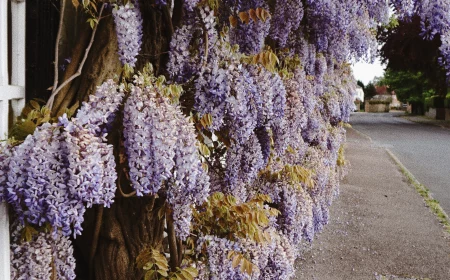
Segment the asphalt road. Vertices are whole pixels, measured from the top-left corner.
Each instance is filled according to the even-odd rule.
[[[450,130],[431,125],[415,123],[398,117],[404,113],[358,113],[351,114],[350,123],[353,128],[363,133],[372,138],[374,145],[386,147],[397,156],[397,157],[403,164],[416,178],[421,183],[425,186],[430,189],[433,197],[438,200],[445,211],[450,215]]]

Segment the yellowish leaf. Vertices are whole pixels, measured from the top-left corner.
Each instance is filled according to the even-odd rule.
[[[202,143],[201,142],[200,147],[199,149],[201,154],[207,157],[210,155],[210,151],[208,147]]]
[[[80,4],[78,0],[72,0],[72,3],[76,10],[78,8]]]
[[[240,12],[238,15],[242,22],[246,24],[248,24],[250,20],[250,17],[248,13],[246,12]]]
[[[244,266],[244,272],[245,272],[249,275],[251,275],[252,274],[252,270],[253,266],[251,262],[250,262],[246,259],[243,260]]]
[[[180,272],[183,277],[187,280],[192,280],[194,279],[191,274],[184,270],[181,270]]]
[[[271,52],[270,53],[270,61],[275,62],[273,63],[279,64],[279,60],[275,53]]]
[[[202,166],[203,170],[207,172],[209,168],[208,164],[204,162],[203,161]]]
[[[40,107],[39,103],[33,100],[30,100],[30,104],[34,109],[39,110],[40,110]]]
[[[194,278],[198,276],[198,270],[196,268],[192,267],[188,267],[184,269],[187,273],[188,272],[193,278],[194,276]]]
[[[148,271],[147,271],[145,275],[144,280],[149,280],[153,279],[153,275],[155,271],[154,270],[150,270]]]
[[[262,13],[263,9],[259,7],[258,7],[255,12],[257,17],[262,20]]]
[[[230,251],[229,253],[228,251],[227,258],[230,259],[231,259],[236,252],[234,251]]]
[[[93,10],[97,13],[97,7],[95,3],[93,2],[90,3],[90,4]]]
[[[238,22],[237,18],[231,15],[229,18],[230,24],[232,27],[236,27],[238,23]]]
[[[156,266],[157,265],[159,269],[165,270],[167,271],[169,267],[168,266],[167,260],[165,258],[164,261],[159,260],[159,261],[156,262]]]
[[[168,277],[167,271],[165,270],[160,269],[156,271],[161,275],[165,277]]]
[[[235,268],[240,264],[242,259],[242,255],[241,254],[237,254],[233,259],[232,263],[232,267]]]
[[[147,262],[142,268],[145,270],[150,270],[152,269],[154,264],[151,262]]]
[[[259,19],[258,18],[255,10],[254,9],[250,9],[248,12],[251,19],[255,22]]]
[[[268,19],[272,17],[271,16],[269,12],[267,10],[263,9],[261,15],[262,19],[264,22]]]

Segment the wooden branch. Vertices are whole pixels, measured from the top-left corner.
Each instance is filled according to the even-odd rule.
[[[174,28],[172,22],[172,20],[170,14],[169,7],[168,5],[162,10],[163,16],[165,20],[168,24],[167,23],[168,31],[171,33],[169,35],[171,38],[174,32]]]
[[[132,191],[131,193],[127,193],[127,194],[122,191],[124,190],[122,190],[120,182],[118,184],[118,189],[121,196],[127,198],[132,197],[136,195],[136,190]]]
[[[170,256],[169,264],[170,264],[171,271],[175,272],[177,268],[178,266],[179,268],[178,261],[178,257],[177,240],[175,234],[175,230],[173,222],[173,218],[169,212],[168,210],[166,213],[167,230]]]
[[[181,0],[174,0],[174,4],[172,18],[172,25],[174,29],[175,29],[181,26],[183,15],[183,1]]]
[[[52,256],[52,269],[51,280],[57,280],[57,274],[55,260]]]
[[[97,250],[98,243],[101,226],[103,218],[103,212],[104,208],[103,205],[100,205],[97,210],[96,221],[93,238],[92,245],[89,258],[89,275],[90,279],[94,279],[94,262],[95,254]]]
[[[125,198],[127,198],[135,196],[136,192],[136,190],[135,190],[130,193],[124,193],[121,187],[121,182],[122,174],[127,171],[121,171],[123,172],[119,172],[119,175],[117,181],[117,189],[118,189],[121,196]],[[129,183],[129,179],[127,175],[128,180]],[[128,174],[124,174],[126,175]],[[153,202],[154,204],[154,201]]]
[[[61,5],[62,5],[60,9],[60,17],[56,41],[55,50],[54,71],[54,81],[52,90],[56,89],[58,84],[59,74],[59,66],[58,68],[59,60],[59,46],[61,38],[63,24],[64,14],[66,4],[66,0],[62,0]]]
[[[177,246],[178,262],[179,266],[181,265],[183,258],[183,245],[181,240],[179,239],[177,239]]]
[[[69,79],[65,81],[57,88],[53,88],[53,91],[46,105],[50,110],[52,110],[54,99],[59,92],[63,88],[73,80],[79,76],[80,76],[85,62],[88,56],[90,49],[92,46],[94,40],[98,25],[99,25],[101,18],[105,5],[106,4],[102,4],[97,21],[97,23],[94,28],[92,32],[91,38],[88,46],[86,49],[85,54],[76,73],[69,78]]]
[[[148,210],[147,210],[150,214],[153,211],[155,203],[156,197],[156,195],[152,195],[150,201],[150,203],[148,205]]]
[[[205,156],[200,153],[200,154],[205,160],[209,167],[218,175],[222,177],[225,175],[220,173],[219,173],[209,160]]]

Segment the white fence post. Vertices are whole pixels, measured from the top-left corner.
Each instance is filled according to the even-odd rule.
[[[0,206],[0,280],[10,280],[10,263],[9,240],[9,227],[8,210],[5,203],[1,203]],[[8,61],[8,25],[7,27],[8,17],[7,0],[0,0],[0,88],[3,89],[3,87],[9,84]],[[0,139],[3,139],[8,130],[8,117],[9,103],[7,99],[2,99],[0,96]]]
[[[26,36],[25,31],[25,21],[26,17],[25,2],[24,0],[13,0],[11,4],[11,16],[12,14],[11,23],[12,37],[11,48],[12,63],[11,72],[11,83],[9,84],[22,88],[23,94],[25,87],[25,48],[26,44],[25,40]],[[25,104],[25,99],[23,95],[23,98],[17,99],[11,99],[13,114],[14,112],[14,117],[20,115],[21,111]]]
[[[0,0],[0,139],[4,139],[8,131],[9,124],[10,107],[14,118],[19,114],[24,105],[25,99],[25,2],[22,0],[11,0],[11,46],[11,81],[9,81],[8,60],[8,0]],[[9,226],[8,209],[5,202],[0,205],[0,280],[10,280],[10,261]]]

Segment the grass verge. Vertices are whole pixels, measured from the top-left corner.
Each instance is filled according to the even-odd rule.
[[[387,152],[392,159],[407,179],[408,181],[416,190],[423,198],[426,204],[430,209],[436,216],[439,221],[444,227],[445,231],[450,234],[450,224],[449,217],[440,205],[438,201],[432,197],[428,188],[427,188],[418,181],[406,168],[399,160],[390,150],[386,149]]]

